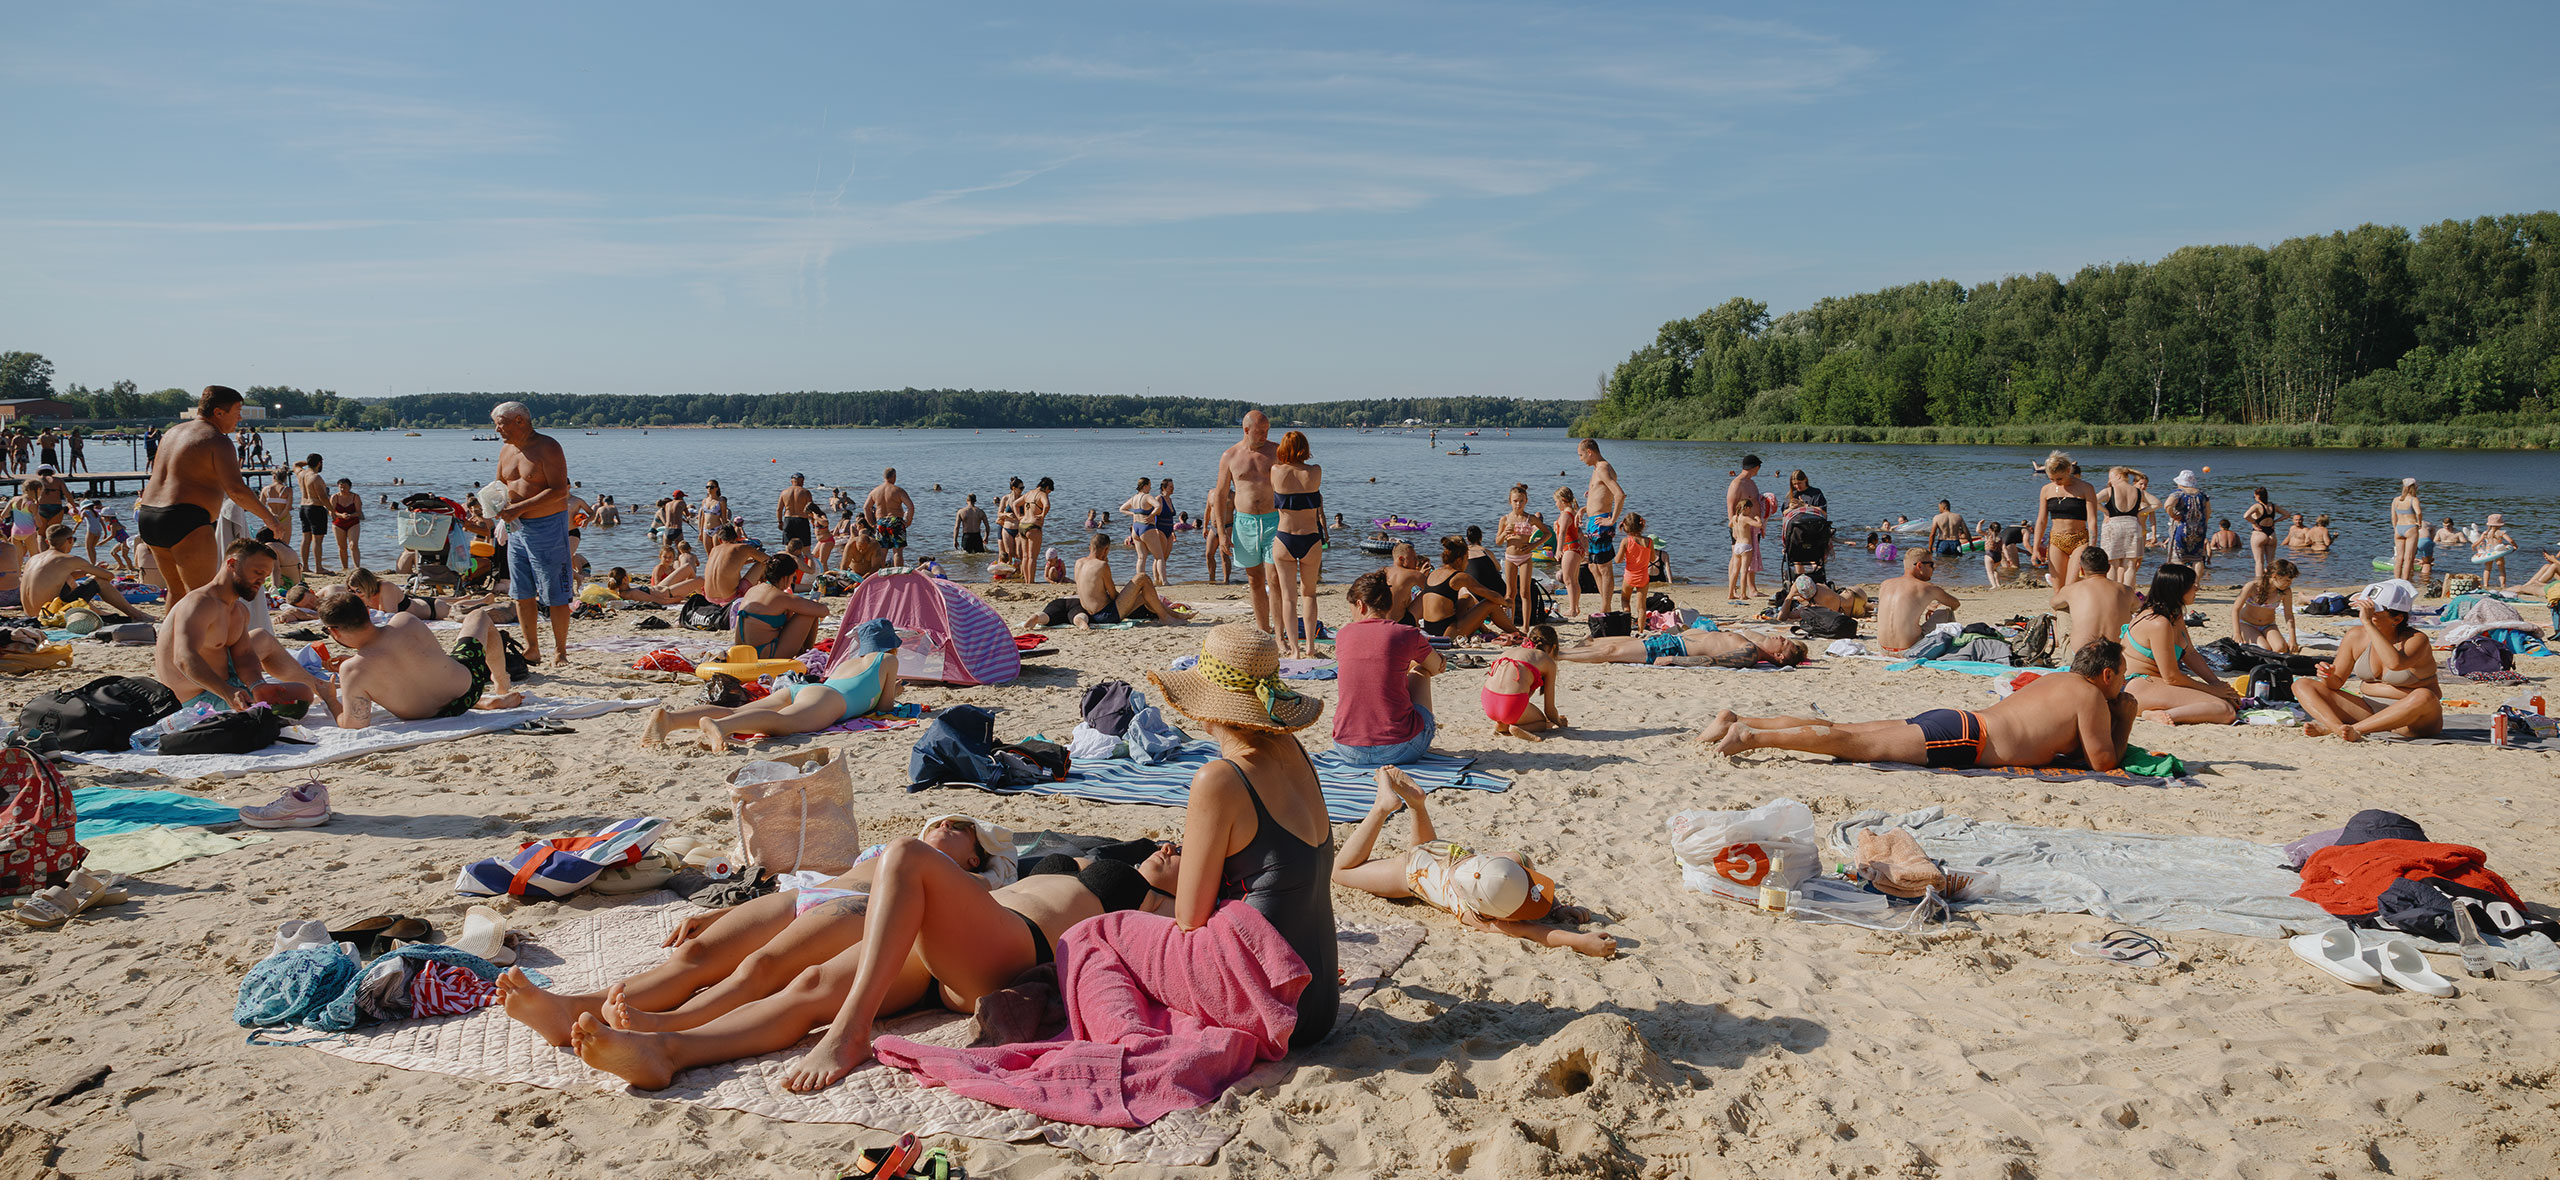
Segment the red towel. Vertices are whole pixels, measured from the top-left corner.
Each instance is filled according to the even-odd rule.
[[[927,1085],[946,1085],[959,1094],[1065,1123],[1140,1128],[1167,1114],[1208,1104],[1262,1060],[1276,1060],[1285,1053],[1296,1022],[1296,1000],[1312,978],[1308,969],[1265,918],[1240,900],[1222,903],[1201,929],[1183,933],[1170,918],[1136,911],[1114,912],[1085,921],[1065,933],[1056,955],[1070,1024],[1062,1039],[975,1049],[940,1048],[896,1037],[879,1037],[872,1048],[882,1062],[916,1072]]]
[[[2355,845],[2332,846],[2315,852],[2300,869],[2305,884],[2293,895],[2318,905],[2332,914],[2354,916],[2374,914],[2381,894],[2395,881],[2405,877],[2436,877],[2496,895],[2521,910],[2526,904],[2498,874],[2486,868],[2486,853],[2475,847],[2387,838]]]

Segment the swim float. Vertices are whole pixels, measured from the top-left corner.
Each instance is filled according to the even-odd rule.
[[[1374,518],[1373,523],[1382,528],[1395,531],[1408,531],[1415,532],[1426,531],[1431,528],[1431,522],[1411,520],[1400,516],[1393,516],[1386,518]]]
[[[696,675],[707,681],[716,675],[726,674],[741,681],[752,681],[762,676],[788,672],[808,673],[808,669],[801,659],[761,659],[751,645],[735,645],[729,649],[728,658],[724,661],[699,665],[695,670]]]

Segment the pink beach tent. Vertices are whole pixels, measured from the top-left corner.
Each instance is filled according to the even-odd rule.
[[[853,589],[839,622],[833,652],[843,655],[853,651],[853,630],[873,618],[887,618],[898,628],[902,639],[899,662],[901,680],[967,685],[1007,683],[1019,677],[1019,652],[1011,631],[994,607],[961,585],[920,572],[882,572],[865,579]]]

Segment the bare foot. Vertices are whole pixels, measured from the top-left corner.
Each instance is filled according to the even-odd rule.
[[[725,753],[727,746],[727,737],[718,727],[714,719],[706,718],[697,725],[698,739],[702,749],[712,753]]]
[[[664,706],[650,709],[639,743],[644,746],[654,746],[664,743],[669,728],[668,711]]]
[[[588,1065],[620,1077],[638,1088],[649,1090],[663,1089],[671,1083],[675,1071],[662,1046],[652,1034],[629,1032],[609,1027],[591,1013],[580,1013],[572,1030],[571,1046]]]
[[[1536,743],[1543,741],[1536,734],[1518,726],[1506,726],[1507,735],[1527,742]]]
[[[1739,721],[1739,714],[1730,708],[1721,710],[1699,731],[1698,740],[1710,744],[1720,741],[1731,728]]]
[[[1384,804],[1389,793],[1406,805],[1419,807],[1422,803],[1422,791],[1410,776],[1398,767],[1390,765],[1379,768],[1375,777],[1381,791],[1379,802]]]
[[[492,695],[483,699],[477,707],[486,710],[503,710],[519,707],[524,702],[524,693],[511,691],[507,693]]]
[[[2140,715],[2141,719],[2165,725],[2175,725],[2176,722],[2167,709],[2151,709],[2142,711]]]
[[[2363,734],[2355,728],[2354,724],[2350,723],[2339,727],[2336,732],[2343,741],[2352,742],[2362,741]]]
[[[1730,758],[1754,748],[1749,742],[1756,734],[1749,726],[1737,722],[1728,729],[1726,733],[1714,746],[1715,752]]]
[[[1607,958],[1616,954],[1617,943],[1613,935],[1597,932],[1579,932],[1566,936],[1563,944],[1578,952],[1592,957]]]
[[[555,1046],[566,1046],[571,1040],[573,1021],[589,1009],[575,999],[549,992],[535,985],[520,968],[509,968],[496,979],[500,1002],[509,1016],[533,1029],[548,1043]]]
[[[868,1036],[840,1037],[832,1027],[816,1045],[787,1071],[782,1081],[784,1089],[797,1093],[811,1093],[833,1085],[871,1057]]]
[[[529,638],[523,645],[522,657],[529,666],[538,665],[543,662],[539,654],[540,650],[538,643]]]

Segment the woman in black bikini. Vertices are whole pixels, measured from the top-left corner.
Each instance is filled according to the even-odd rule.
[[[2266,578],[2269,565],[2279,544],[2275,531],[2276,523],[2285,517],[2285,513],[2271,503],[2267,490],[2264,486],[2252,488],[2254,501],[2244,513],[2244,521],[2253,527],[2249,543],[2254,565],[2253,578]]]
[[[390,614],[407,613],[422,620],[433,621],[456,619],[476,609],[491,609],[493,622],[514,623],[514,607],[512,602],[484,596],[453,596],[441,597],[412,595],[403,587],[394,585],[367,568],[359,567],[346,578],[345,586],[360,597],[370,609]]]
[[[1468,542],[1460,536],[1449,536],[1442,538],[1442,566],[1426,572],[1414,598],[1413,611],[1417,624],[1427,634],[1464,640],[1489,620],[1500,630],[1508,631],[1515,625],[1503,606],[1502,593],[1481,581],[1468,571]],[[1461,593],[1474,600],[1472,605],[1462,606]]]
[[[1279,575],[1273,589],[1281,609],[1274,612],[1282,629],[1279,644],[1283,654],[1310,659],[1318,655],[1316,642],[1319,631],[1319,588],[1326,530],[1321,492],[1322,468],[1310,462],[1311,449],[1304,433],[1292,430],[1284,434],[1270,475],[1279,515],[1277,529]]]
[[[2048,482],[2040,489],[2038,511],[2034,528],[2035,550],[2045,555],[2050,572],[2048,577],[2056,590],[2066,588],[2080,575],[2075,553],[2091,541],[2090,522],[2097,514],[2097,493],[2082,477],[2076,461],[2067,453],[2054,450],[2043,467]]]
[[[1206,637],[1195,670],[1148,674],[1167,705],[1203,726],[1220,747],[1221,757],[1194,775],[1185,814],[1183,843],[1194,855],[1180,869],[1172,917],[1187,932],[1207,925],[1221,900],[1240,899],[1260,914],[1301,958],[1312,977],[1297,1001],[1298,1020],[1289,1041],[1292,1052],[1314,1044],[1332,1030],[1338,1003],[1337,938],[1330,889],[1334,852],[1330,821],[1314,768],[1295,734],[1318,720],[1323,701],[1294,692],[1277,679],[1279,652],[1271,637],[1247,623],[1220,625]]]

